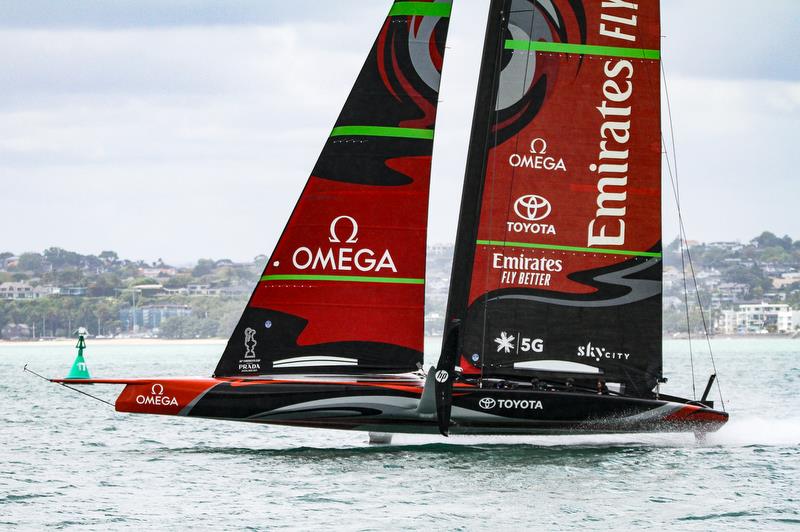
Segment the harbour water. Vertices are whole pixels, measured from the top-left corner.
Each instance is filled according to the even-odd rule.
[[[800,340],[729,339],[712,343],[731,423],[700,445],[690,434],[529,437],[470,437],[396,436],[393,445],[370,446],[362,433],[283,428],[189,419],[118,414],[108,406],[21,372],[24,363],[50,377],[67,373],[75,351],[64,347],[0,344],[0,528],[185,529],[498,530],[655,529],[666,530],[800,530]],[[150,346],[92,345],[90,340],[86,358],[94,377],[116,377],[209,375],[223,347],[217,344],[195,346],[167,345]],[[685,341],[666,341],[666,392],[692,396],[691,365]],[[706,348],[696,344],[694,365],[699,395],[710,371]],[[91,392],[113,401],[119,388],[92,386]],[[426,346],[432,363],[439,344],[432,338]]]

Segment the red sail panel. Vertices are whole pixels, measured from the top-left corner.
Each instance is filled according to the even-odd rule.
[[[451,6],[449,1],[410,2],[395,1],[325,147],[215,372],[218,377],[279,372],[384,371],[410,371],[422,362],[423,342],[425,254],[431,159],[440,77]]]
[[[502,58],[494,72],[493,118],[483,138],[474,137],[472,142],[486,153],[482,187],[475,209],[479,216],[469,282],[462,363],[468,372],[504,371],[515,368],[536,368],[535,361],[567,361],[643,392],[661,375],[661,320],[660,65],[659,2],[548,0],[508,0],[499,6],[505,19],[491,51]]]

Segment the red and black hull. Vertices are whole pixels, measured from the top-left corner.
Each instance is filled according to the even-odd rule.
[[[425,393],[425,381],[420,374],[398,375],[308,377],[304,376],[267,376],[256,379],[176,379],[98,380],[91,382],[127,385],[116,401],[116,409],[121,412],[168,415],[305,427],[397,433],[439,433],[432,394]],[[579,391],[553,391],[528,388],[508,389],[491,389],[458,382],[454,389],[450,434],[492,434],[501,435],[524,434],[682,432],[706,433],[718,430],[729,419],[727,414],[697,403],[676,399],[645,399]]]

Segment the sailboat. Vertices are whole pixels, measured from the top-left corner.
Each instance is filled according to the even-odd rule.
[[[53,379],[60,384],[124,384],[115,404],[117,411],[292,426],[394,433],[489,434],[541,434],[679,431],[702,433],[718,430],[729,418],[705,395],[696,401],[661,394],[662,364],[661,138],[660,133],[660,16],[658,3],[615,0],[491,0],[467,161],[442,349],[437,367],[423,368],[425,266],[429,188],[440,81],[452,4],[449,0],[394,1],[352,90],[211,378]]]

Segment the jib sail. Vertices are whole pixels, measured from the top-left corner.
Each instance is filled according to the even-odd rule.
[[[465,181],[447,320],[461,318],[460,364],[466,373],[499,374],[557,371],[624,384],[630,394],[646,394],[661,376],[660,66],[659,2],[630,2],[619,0],[493,0]]]
[[[423,358],[425,250],[431,160],[439,86],[451,5],[450,1],[395,1],[284,231],[216,369],[215,376],[235,376],[282,372],[317,372],[414,371]]]

